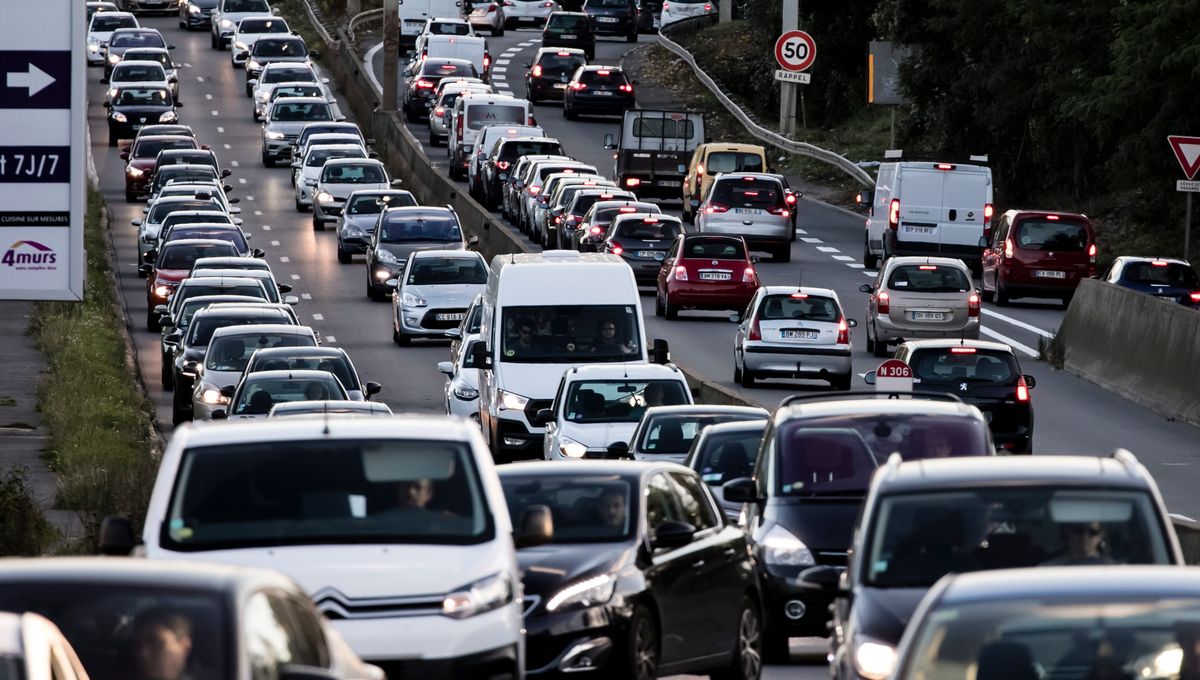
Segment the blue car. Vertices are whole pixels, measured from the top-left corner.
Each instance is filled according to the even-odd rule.
[[[1143,293],[1175,301],[1188,307],[1200,309],[1200,278],[1193,266],[1184,260],[1167,258],[1135,257],[1122,256],[1117,258],[1101,279],[1105,281]]]

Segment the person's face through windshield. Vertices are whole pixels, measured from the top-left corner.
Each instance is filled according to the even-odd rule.
[[[184,677],[192,645],[191,622],[183,615],[152,612],[147,619],[138,622],[133,635],[134,657],[138,678],[145,680],[179,680]]]
[[[625,521],[625,501],[624,494],[618,491],[609,491],[602,495],[599,504],[599,513],[602,521],[606,526],[615,528],[619,527],[623,528]]]
[[[400,507],[415,508],[426,508],[433,497],[433,483],[429,478],[402,482],[398,486],[397,502]]]

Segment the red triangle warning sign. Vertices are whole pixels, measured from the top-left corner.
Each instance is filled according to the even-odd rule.
[[[1181,167],[1188,180],[1192,180],[1200,169],[1200,137],[1168,135],[1168,140]]]

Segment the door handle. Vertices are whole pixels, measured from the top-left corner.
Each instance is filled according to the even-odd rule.
[[[737,554],[737,550],[734,548],[728,548],[723,551],[723,555],[726,556],[731,557]]]

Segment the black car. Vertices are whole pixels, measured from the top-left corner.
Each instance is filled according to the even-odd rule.
[[[673,215],[634,213],[616,217],[601,251],[618,255],[631,267],[638,285],[647,286],[656,284],[659,271],[668,251],[676,239],[684,230],[681,220]]]
[[[376,226],[366,249],[366,295],[372,300],[383,300],[390,289],[386,284],[387,280],[399,278],[403,273],[409,254],[416,251],[433,249],[456,250],[466,249],[468,242],[465,238],[457,215],[451,207],[415,206],[384,209],[380,214]],[[471,243],[477,242],[477,237],[472,236]]]
[[[144,125],[159,123],[172,123],[178,119],[176,109],[183,105],[173,100],[170,90],[164,87],[120,86],[111,103],[107,102],[102,104],[107,111],[109,146],[115,147],[120,139],[132,139]]]
[[[525,596],[526,672],[531,677],[566,676],[577,671],[597,669],[600,676],[645,680],[678,673],[711,674],[715,677],[754,680],[761,676],[761,598],[744,532],[726,521],[711,495],[694,471],[672,464],[593,461],[576,461],[569,465],[549,462],[516,463],[498,468],[510,514],[517,518],[532,506],[543,505],[551,509],[554,525],[552,543],[518,551]]]
[[[619,66],[585,66],[578,69],[568,84],[563,101],[563,115],[568,119],[574,119],[581,114],[602,115],[621,115],[624,111],[634,108],[636,104],[633,86]]]
[[[948,573],[1035,567],[1104,565],[1184,564],[1183,555],[1158,489],[1146,469],[1128,452],[1118,451],[1110,458],[1068,456],[1006,457],[905,461],[894,455],[873,479],[856,531],[849,568],[818,566],[802,573],[804,583],[836,597],[832,641],[834,676],[841,680],[878,680],[890,674],[900,639],[919,602],[936,582]]]
[[[211,26],[211,15],[219,0],[186,0],[180,4],[179,13],[179,28],[189,31],[198,28]]]
[[[642,213],[660,214],[662,209],[656,204],[638,201],[634,198],[599,201],[593,204],[580,220],[575,239],[570,246],[582,252],[598,252],[607,237],[608,230],[615,218],[621,214]]]
[[[640,11],[636,0],[586,0],[583,10],[591,19],[593,31],[596,35],[624,36],[628,42],[633,43],[638,41]]]
[[[246,76],[245,91],[247,96],[251,96],[254,83],[259,77],[267,64],[283,62],[302,64],[308,64],[310,57],[315,58],[320,55],[316,53],[310,53],[302,37],[289,35],[262,37],[255,41],[248,52],[248,60],[246,64]]]
[[[179,345],[194,314],[210,304],[223,303],[237,303],[260,304],[267,303],[264,298],[236,295],[201,295],[190,298],[182,304],[174,315],[161,315],[158,320],[161,328],[160,341],[161,366],[160,373],[160,384],[164,390],[171,392],[174,388],[173,375],[174,371],[173,358],[179,351]]]
[[[532,104],[547,100],[561,100],[571,77],[579,67],[587,64],[587,56],[583,49],[565,48],[549,48],[543,47],[536,52],[532,61],[527,64],[528,70],[525,77],[527,98]]]
[[[595,37],[588,15],[581,12],[567,12],[558,11],[550,13],[542,32],[542,47],[560,47],[581,49],[589,60],[595,59]]]
[[[502,185],[508,179],[509,173],[519,158],[529,155],[558,155],[562,153],[562,147],[557,139],[542,137],[522,137],[499,140],[483,163],[481,176],[482,202],[488,209],[496,209],[502,198]]]
[[[914,391],[950,393],[984,412],[996,446],[1015,453],[1031,454],[1034,428],[1034,414],[1030,393],[1037,383],[1032,375],[1023,374],[1013,349],[1008,344],[986,341],[953,339],[912,341],[901,343],[894,356],[908,363],[913,373]]]
[[[767,421],[740,421],[706,426],[693,441],[684,464],[697,471],[701,478],[714,494],[728,517],[735,522],[739,516],[743,505],[724,500],[723,486],[728,481],[751,476]]]
[[[405,73],[407,79],[402,98],[402,108],[409,122],[428,122],[429,111],[434,101],[438,84],[445,78],[461,77],[474,78],[480,77],[473,64],[469,60],[449,58],[427,58],[422,61],[411,64]]]

